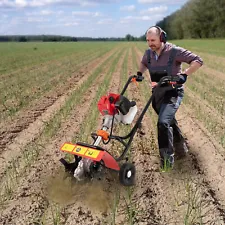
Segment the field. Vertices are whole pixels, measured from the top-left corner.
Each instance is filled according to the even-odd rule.
[[[100,97],[109,92],[119,93],[130,75],[136,73],[140,59],[147,47],[146,43],[138,42],[90,43],[8,43],[0,44],[1,57],[0,64],[0,224],[9,225],[26,225],[30,224],[41,225],[76,225],[136,225],[189,225],[200,224],[221,225],[225,223],[225,40],[187,40],[173,42],[200,55],[204,61],[204,66],[189,78],[185,86],[185,97],[177,114],[178,121],[188,143],[189,153],[186,159],[176,161],[173,171],[165,173],[159,172],[159,160],[156,135],[156,127],[157,117],[151,107],[144,118],[143,128],[145,135],[137,134],[128,153],[129,161],[135,162],[137,173],[135,187],[121,187],[117,173],[108,171],[105,179],[88,181],[77,183],[70,177],[65,176],[64,169],[58,160],[62,157],[72,158],[59,150],[64,142],[81,142],[93,143],[90,134],[101,128],[102,118],[97,108],[97,103]],[[146,72],[144,81],[137,86],[131,84],[126,94],[131,99],[136,101],[140,112],[151,94],[149,86],[149,76]],[[106,148],[116,156],[121,152],[122,146],[117,143],[110,143]],[[114,132],[120,134],[126,134],[132,126],[118,125]]]

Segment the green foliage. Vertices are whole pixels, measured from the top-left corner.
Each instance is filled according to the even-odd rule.
[[[68,36],[50,35],[26,35],[28,36],[20,35],[8,35],[0,36],[0,42],[45,42],[65,42],[90,41],[99,41],[97,42],[106,41],[108,42],[113,41],[138,41],[143,40],[143,36],[142,36],[139,38],[133,36],[129,34],[127,34],[124,38],[118,37],[112,37],[106,38],[98,37],[100,38],[84,37],[72,37]],[[144,41],[145,39],[145,34],[144,36]]]
[[[5,36],[0,36],[0,42],[10,42],[8,41],[19,42],[35,41],[52,42],[76,42],[77,40],[77,38],[75,37],[66,36],[52,35],[25,35],[27,36],[21,35],[3,35]]]
[[[129,34],[128,34],[124,37],[112,37],[106,38],[98,37],[100,38],[86,37],[72,37],[68,36],[50,35],[7,35],[1,36],[0,34],[0,42],[82,42],[91,41],[91,42],[95,41],[102,42],[121,41],[145,41],[145,35],[143,35],[140,37],[135,37]]]
[[[213,0],[209,1],[201,0],[189,0],[181,9],[166,17],[162,20],[156,24],[166,31],[169,39],[197,38],[208,38],[225,37],[225,29],[224,25],[225,21],[225,15],[224,0]]]

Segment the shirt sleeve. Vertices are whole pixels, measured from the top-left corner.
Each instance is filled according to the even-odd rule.
[[[146,50],[142,58],[141,63],[147,68],[148,68],[147,61],[147,52]]]
[[[199,64],[203,65],[203,61],[199,56],[195,54],[190,51],[180,47],[177,47],[176,61],[180,62],[182,62],[180,63],[185,62],[189,64],[194,61],[199,63]]]

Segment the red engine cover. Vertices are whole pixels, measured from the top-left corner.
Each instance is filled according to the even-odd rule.
[[[106,96],[102,96],[99,101],[98,104],[98,108],[99,110],[102,115],[115,115],[117,113],[117,109],[115,108],[115,104],[118,100],[120,96],[119,94],[110,93]]]

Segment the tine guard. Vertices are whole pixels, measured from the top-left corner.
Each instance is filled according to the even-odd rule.
[[[64,143],[60,150],[64,152],[66,152],[75,155],[75,160],[77,156],[79,157],[91,159],[92,161],[96,161],[98,162],[102,160],[104,163],[105,167],[118,171],[120,170],[120,168],[117,162],[113,156],[103,149],[95,146],[88,145],[84,143],[80,143],[80,142],[76,144],[75,145],[70,143]],[[68,163],[64,162],[66,161],[64,159],[62,163],[62,160],[61,162],[64,166],[68,168],[69,167]],[[96,147],[96,149],[93,148]]]
[[[120,169],[120,168],[117,162],[114,157],[107,152],[105,151],[103,156],[102,159],[106,167],[114,170],[119,171]]]

